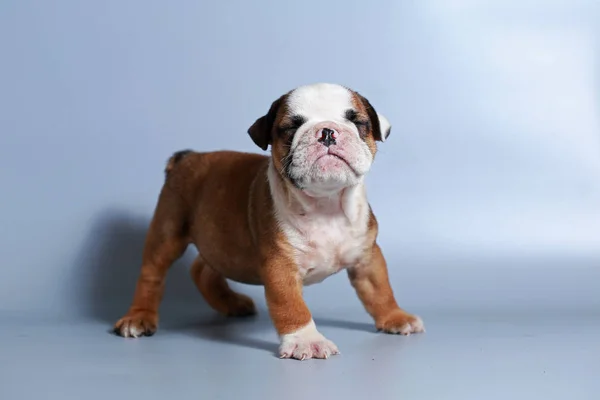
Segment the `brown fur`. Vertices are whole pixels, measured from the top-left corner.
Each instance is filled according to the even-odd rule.
[[[381,137],[380,128],[376,112],[366,98],[355,92],[353,94],[353,103],[361,119],[365,119],[365,116],[370,122],[370,126],[366,127],[370,133],[364,139],[374,157],[377,151],[377,147],[376,142],[377,140],[381,141]]]
[[[256,154],[227,151],[203,153],[184,151],[175,154],[167,163],[166,177],[146,239],[141,270],[132,303],[127,314],[114,325],[115,332],[123,335],[132,328],[140,335],[152,335],[158,327],[158,311],[168,269],[190,244],[195,244],[200,254],[191,268],[191,277],[209,305],[222,314],[233,316],[253,315],[256,311],[252,300],[247,296],[234,292],[227,283],[226,278],[239,282],[256,285],[264,285],[269,314],[279,335],[296,331],[311,321],[311,314],[302,297],[302,284],[290,245],[276,223],[267,175],[269,157]],[[348,269],[348,276],[367,312],[374,318],[377,328],[391,332],[407,322],[413,322],[415,318],[398,307],[389,282],[385,260],[377,243],[377,221],[371,211],[369,243],[359,264]],[[281,170],[281,161],[287,153],[285,139],[277,134],[277,129],[285,120],[285,95],[273,103],[268,114],[256,121],[248,132],[257,145],[265,149],[272,144],[272,158],[276,169]],[[364,139],[374,155],[381,135],[375,112],[362,96],[355,94],[355,104],[359,113],[370,118],[371,123]],[[291,183],[280,176],[285,188]]]

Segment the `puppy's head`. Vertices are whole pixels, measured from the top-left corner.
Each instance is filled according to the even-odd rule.
[[[356,92],[343,86],[331,84],[315,84],[296,88],[273,102],[267,114],[258,119],[250,128],[248,132],[254,142],[265,151],[270,146],[274,165],[282,177],[309,194],[318,195],[326,195],[359,183],[370,168],[377,150],[377,141],[384,142],[390,134],[391,126],[385,117],[377,112],[367,99]]]

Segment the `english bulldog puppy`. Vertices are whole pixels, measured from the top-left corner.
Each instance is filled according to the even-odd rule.
[[[270,155],[230,151],[196,152],[188,150],[175,153],[169,160],[165,172],[166,176],[146,238],[141,269],[132,303],[126,315],[115,324],[114,331],[123,337],[134,338],[153,335],[158,327],[158,311],[168,269],[192,243],[200,251],[191,268],[191,277],[208,304],[218,312],[230,316],[247,316],[257,313],[253,302],[248,296],[232,291],[226,279],[246,284],[263,285],[269,314],[280,339],[279,357],[296,359],[325,358],[340,353],[335,344],[320,333],[303,298],[303,286],[317,283],[344,269],[360,300],[380,331],[406,335],[425,331],[422,320],[399,307],[389,282],[386,261],[377,242],[378,223],[367,199],[364,182],[376,155],[378,142],[384,142],[390,134],[391,124],[359,93],[341,85],[321,83],[298,87],[275,100],[266,114],[255,121],[247,132],[253,142],[265,152],[270,146]]]

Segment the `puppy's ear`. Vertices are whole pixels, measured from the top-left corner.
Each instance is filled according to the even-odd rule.
[[[377,112],[367,99],[361,95],[357,93],[359,98],[365,107],[371,122],[372,130],[374,138],[379,141],[384,142],[389,136],[391,132],[391,125],[385,116]]]
[[[248,133],[256,145],[260,147],[263,150],[267,150],[268,146],[272,143],[272,132],[276,117],[279,110],[284,101],[286,94],[273,102],[267,114],[257,119],[252,126],[248,129]]]
[[[390,123],[385,116],[380,113],[376,113],[379,120],[381,136],[380,140],[383,142],[388,138],[391,132],[391,125]]]

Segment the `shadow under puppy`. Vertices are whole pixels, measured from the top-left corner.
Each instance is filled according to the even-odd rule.
[[[192,279],[210,306],[224,315],[239,316],[251,315],[256,312],[252,299],[231,290],[226,279],[248,284],[263,285],[270,316],[280,338],[279,354],[283,358],[325,358],[340,352],[335,344],[320,334],[303,299],[303,286],[319,282],[345,268],[358,296],[379,330],[390,333],[410,334],[424,331],[422,320],[398,307],[388,277],[386,262],[376,241],[378,230],[377,221],[367,199],[364,181],[377,153],[377,143],[387,140],[391,126],[385,117],[377,113],[367,99],[351,89],[336,84],[313,84],[296,88],[273,102],[267,114],[255,121],[248,132],[253,141],[264,151],[271,145],[271,156],[230,151],[200,152],[182,151],[171,157],[166,168],[166,177],[146,239],[141,270],[133,301],[127,314],[115,324],[114,331],[125,338],[154,334],[158,325],[158,310],[163,292],[167,270],[191,243],[196,245],[200,254],[191,267]]]

